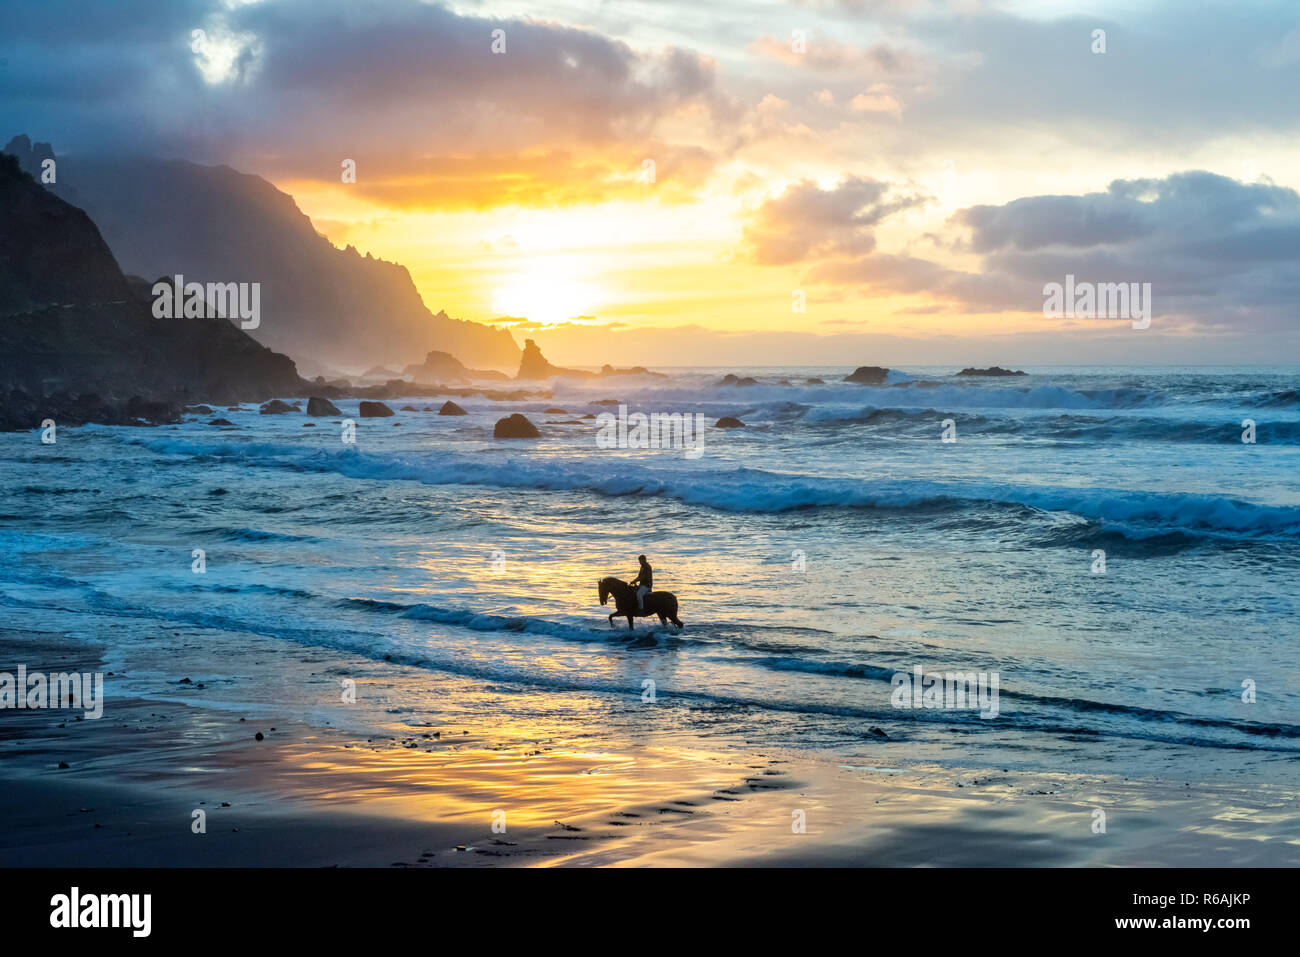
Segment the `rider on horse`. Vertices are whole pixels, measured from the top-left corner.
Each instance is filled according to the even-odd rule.
[[[653,571],[644,554],[637,556],[640,566],[638,576],[628,583],[633,586],[639,586],[636,593],[638,609],[644,610],[644,597],[652,592],[653,584]]]

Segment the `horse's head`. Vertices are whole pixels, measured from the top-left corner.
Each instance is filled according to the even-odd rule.
[[[598,586],[600,602],[603,605],[607,604],[610,592],[609,579],[607,578],[599,581]]]

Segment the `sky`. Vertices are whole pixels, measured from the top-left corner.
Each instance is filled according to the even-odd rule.
[[[985,2],[981,0],[594,0],[421,2],[406,0],[4,0],[0,23],[0,136],[23,132],[63,153],[128,152],[234,166],[285,189],[330,240],[406,265],[430,309],[469,319],[512,322],[517,339],[535,338],[553,362],[663,365],[1228,364],[1296,362],[1300,276],[1300,6],[1293,2]],[[1045,283],[1151,283],[1152,322],[1045,316]],[[343,161],[355,162],[355,182],[343,182]]]

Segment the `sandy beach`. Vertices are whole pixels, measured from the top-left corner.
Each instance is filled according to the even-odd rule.
[[[13,711],[0,727],[2,866],[304,866],[308,867],[659,866],[1101,866],[1200,865],[1295,866],[1300,860],[1296,794],[1257,786],[1237,789],[1174,781],[895,768],[907,746],[884,741],[863,747],[860,759],[831,763],[728,741],[707,752],[666,742],[593,750],[555,739],[521,740],[511,728],[497,734],[437,720],[391,721],[389,734],[363,739],[328,725],[266,711],[244,714],[164,700],[113,697],[114,674],[101,720],[77,720],[69,710]],[[50,671],[106,668],[95,647],[53,635],[9,633],[0,641],[0,661],[21,658]],[[1097,807],[1106,810],[1106,833],[1092,833]],[[192,831],[197,809],[206,813],[206,833]],[[801,834],[792,825],[800,811],[807,825]]]

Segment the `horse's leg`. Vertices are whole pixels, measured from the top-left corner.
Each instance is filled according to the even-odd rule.
[[[633,629],[633,614],[629,612],[627,615],[627,618],[630,632]]]
[[[611,613],[608,617],[610,627],[612,628],[614,627],[613,623],[613,619],[616,613]]]
[[[661,625],[667,625],[667,618],[663,612],[657,612],[658,616],[661,623]]]

